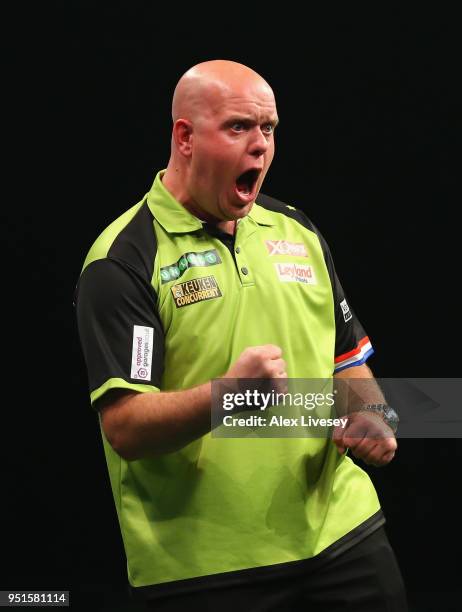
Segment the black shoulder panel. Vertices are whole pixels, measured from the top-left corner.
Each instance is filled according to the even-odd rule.
[[[157,240],[153,224],[153,216],[146,201],[132,219],[118,235],[111,246],[107,254],[108,258],[119,261],[135,270],[141,277],[150,283],[152,278],[155,257],[157,252]]]
[[[265,209],[281,213],[295,220],[308,229],[319,235],[319,233],[314,225],[304,212],[292,207],[283,202],[262,193],[260,193],[257,199],[257,203]]]

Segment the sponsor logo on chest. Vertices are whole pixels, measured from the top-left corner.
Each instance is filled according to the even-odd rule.
[[[199,302],[217,298],[222,296],[219,286],[214,276],[208,276],[206,277],[198,278],[174,285],[171,290],[176,307],[179,308]]]
[[[211,249],[201,252],[189,252],[185,253],[175,262],[160,269],[161,283],[164,284],[181,277],[188,268],[197,267],[204,267],[216,265],[223,263],[216,249]]]
[[[270,256],[277,255],[284,255],[304,257],[309,257],[304,243],[298,243],[290,242],[286,240],[266,240],[265,243],[267,249]]]
[[[313,268],[311,265],[298,264],[294,263],[276,263],[274,265],[280,281],[285,282],[297,282],[314,285],[317,283]]]

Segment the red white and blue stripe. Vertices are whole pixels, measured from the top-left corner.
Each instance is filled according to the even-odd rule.
[[[335,358],[335,362],[334,373],[337,373],[347,368],[363,364],[367,360],[369,356],[373,354],[374,350],[368,337],[366,336],[360,340],[355,348]]]

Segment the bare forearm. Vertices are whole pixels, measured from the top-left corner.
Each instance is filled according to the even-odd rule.
[[[211,427],[211,381],[191,389],[172,392],[156,392],[138,393],[125,389],[117,389],[107,392],[99,401],[102,428],[107,439],[116,452],[125,459],[132,460],[176,451],[210,431]],[[231,379],[287,377],[286,367],[280,347],[271,344],[246,348],[224,376]]]
[[[340,414],[347,414],[360,409],[364,406],[374,404],[385,404],[383,393],[369,368],[365,363],[361,365],[345,369],[334,376],[335,382],[337,412]]]
[[[101,420],[106,437],[113,448],[125,459],[134,460],[175,451],[210,431],[211,382],[188,390],[169,392],[155,392],[122,394],[117,400],[101,409]]]

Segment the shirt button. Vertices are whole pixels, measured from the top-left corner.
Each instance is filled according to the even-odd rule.
[[[238,255],[239,254],[241,250],[240,247],[236,247],[235,251]]]
[[[241,270],[241,272],[245,275],[249,274],[248,273],[248,269],[246,267],[242,267]]]

